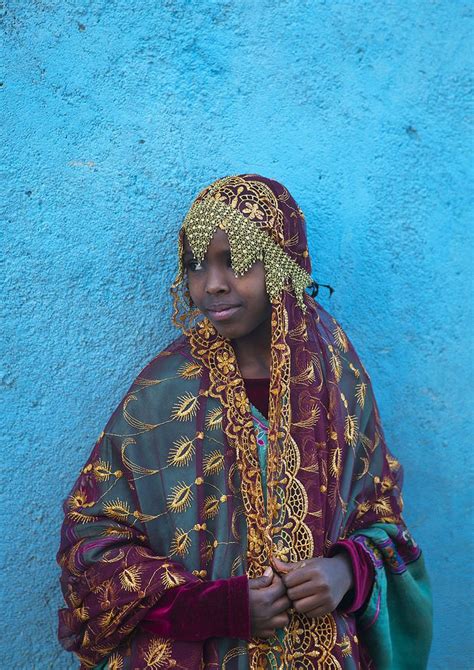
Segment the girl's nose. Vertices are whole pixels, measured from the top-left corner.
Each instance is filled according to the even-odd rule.
[[[206,277],[206,284],[205,289],[207,293],[211,294],[226,293],[229,291],[229,287],[228,282],[226,278],[226,273],[221,269],[217,267],[209,267]]]

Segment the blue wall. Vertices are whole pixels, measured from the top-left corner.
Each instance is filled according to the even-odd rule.
[[[55,561],[61,517],[60,506],[103,425],[141,366],[171,339],[167,287],[174,273],[174,234],[197,189],[221,175],[254,170],[285,183],[306,214],[317,277],[337,287],[333,298],[324,302],[346,328],[371,373],[389,442],[406,467],[406,518],[425,551],[432,578],[436,612],[436,633],[430,669],[467,668],[473,661],[467,612],[473,599],[467,480],[472,430],[467,404],[473,372],[469,346],[472,314],[468,297],[472,283],[468,245],[472,227],[466,182],[469,171],[468,112],[471,3],[452,0],[330,2],[282,0],[132,2],[123,0],[9,2],[4,12],[6,55],[2,94],[7,111],[0,151],[6,170],[6,222],[1,228],[6,248],[6,350],[0,378],[7,432],[2,434],[2,588],[4,592],[1,668],[74,668],[76,664],[56,643],[56,610],[60,602]]]

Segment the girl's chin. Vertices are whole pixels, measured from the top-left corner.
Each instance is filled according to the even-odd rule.
[[[212,323],[218,333],[223,337],[229,339],[234,339],[239,336],[236,332],[237,329],[233,326],[229,325],[225,325],[221,323]]]

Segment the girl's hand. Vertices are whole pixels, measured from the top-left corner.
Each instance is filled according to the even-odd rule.
[[[249,593],[251,628],[252,636],[262,638],[269,638],[275,635],[276,629],[285,627],[289,621],[287,611],[291,604],[289,599],[286,593],[286,589],[281,578],[269,567],[261,577],[254,579],[249,579]]]
[[[334,611],[346,594],[353,587],[353,578],[351,561],[344,551],[331,558],[316,558],[294,563],[285,563],[273,558],[273,565],[280,575],[288,596],[297,612],[303,613],[310,617],[317,618]]]

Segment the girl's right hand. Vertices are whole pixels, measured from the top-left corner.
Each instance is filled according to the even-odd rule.
[[[287,611],[292,605],[286,594],[286,589],[281,578],[269,566],[261,577],[253,579],[249,579],[249,593],[251,628],[252,637],[269,638],[276,634],[276,629],[285,627],[289,622]]]

